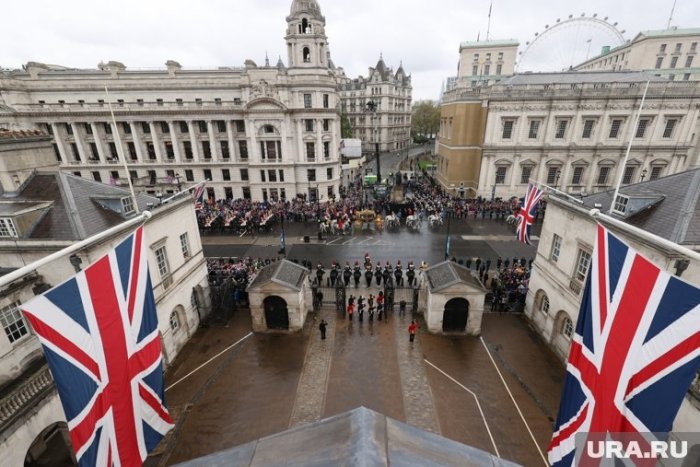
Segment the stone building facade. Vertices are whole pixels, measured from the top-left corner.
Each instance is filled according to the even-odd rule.
[[[412,93],[411,76],[406,74],[401,63],[395,73],[384,61],[381,57],[374,68],[370,67],[367,79],[361,76],[355,79],[343,78],[340,86],[341,108],[348,118],[353,132],[352,138],[362,139],[365,151],[371,152],[375,151],[375,143],[379,142],[380,151],[384,152],[408,148],[410,144],[410,137],[412,102]],[[373,110],[368,105],[371,101],[375,106]]]
[[[644,71],[657,76],[679,81],[700,80],[700,65],[698,56],[698,44],[700,40],[700,28],[693,28],[681,29],[674,27],[666,30],[652,30],[639,32],[635,38],[621,46],[614,48],[604,47],[600,54],[574,67],[578,71],[623,71],[627,70]]]
[[[546,73],[515,75],[487,88],[457,88],[444,95],[441,111],[441,127],[437,144],[438,162],[437,180],[452,193],[468,196],[497,197],[524,196],[528,181],[534,180],[573,194],[593,193],[614,186],[622,170],[624,184],[658,178],[698,166],[699,102],[700,82],[672,82],[637,72],[582,73]],[[647,79],[651,80],[639,124],[633,128]],[[632,144],[629,162],[625,168],[621,165],[631,136]]]
[[[249,59],[242,68],[223,67],[205,70],[189,70],[170,60],[165,70],[131,70],[119,62],[101,63],[97,69],[72,69],[30,62],[22,70],[0,71],[0,128],[40,128],[54,136],[54,152],[63,169],[84,177],[120,186],[130,177],[141,192],[173,192],[185,185],[208,179],[207,190],[209,198],[289,199],[299,195],[314,199],[325,199],[338,193],[340,178],[340,138],[338,78],[342,71],[332,67],[325,30],[325,19],[316,0],[294,0],[286,20],[287,66],[281,60],[275,65],[258,66]],[[117,125],[112,124],[108,102],[112,100]],[[119,162],[125,158],[129,164],[128,175]]]

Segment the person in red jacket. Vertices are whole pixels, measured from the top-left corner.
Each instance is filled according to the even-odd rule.
[[[408,328],[410,342],[414,342],[415,335],[418,329],[418,326],[414,319],[412,321]]]
[[[347,306],[347,310],[348,318],[352,321],[354,311],[354,307],[355,307],[354,303],[349,303]]]

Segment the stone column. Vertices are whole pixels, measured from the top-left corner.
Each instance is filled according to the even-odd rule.
[[[207,121],[208,135],[210,144],[210,148],[212,161],[218,161],[220,160],[218,144],[218,140],[215,133],[214,128],[213,121]]]
[[[65,142],[62,137],[59,131],[59,126],[55,123],[51,123],[52,133],[62,160],[64,164],[65,163],[69,162],[70,158],[65,146]]]
[[[559,189],[564,192],[568,192],[567,187],[570,182],[570,178],[571,162],[574,156],[574,153],[568,153],[564,161],[564,165],[561,170],[559,181]]]
[[[597,154],[592,158],[590,169],[588,176],[588,181],[586,184],[586,193],[591,194],[593,190],[594,183],[598,176],[598,167],[597,163],[600,159],[601,155]]]
[[[305,143],[303,139],[303,119],[296,119],[295,123],[296,127],[297,139],[298,161],[303,163],[307,161],[306,157]]]
[[[545,176],[546,170],[546,164],[547,154],[541,153],[540,158],[538,166],[537,175],[536,179],[538,183],[541,183],[546,182]]]
[[[98,130],[98,127],[96,123],[90,123],[91,128],[93,133],[93,137],[96,145],[99,157],[101,163],[106,163],[106,153],[104,148],[102,139]]]
[[[194,121],[190,120],[191,121],[187,121],[190,139],[191,144],[192,148],[193,157],[195,161],[199,162],[201,161],[200,156],[198,140],[195,132],[194,125]]]
[[[79,156],[80,154],[81,161],[85,162],[89,159],[88,153],[84,145],[84,141],[82,137],[81,130],[80,126],[76,123],[70,123],[73,133],[74,140],[78,148]]]
[[[237,143],[234,137],[233,128],[233,122],[229,120],[226,123],[227,137],[229,148],[230,160],[234,162],[238,161],[237,153],[238,153]]]
[[[160,139],[158,135],[156,126],[154,121],[149,121],[148,124],[150,128],[151,133],[151,137],[155,152],[157,161],[161,164],[163,161],[162,149]]]
[[[142,145],[142,140],[139,131],[140,129],[136,122],[129,122],[129,123],[133,137],[133,143],[134,143],[138,161],[142,163],[145,159],[144,155],[145,153],[144,149]]]
[[[317,161],[325,161],[323,149],[323,143],[322,124],[319,124],[319,119],[314,119],[315,123],[315,127],[316,145]]]
[[[168,121],[169,130],[170,134],[171,141],[173,148],[175,160],[178,164],[182,162],[182,158],[180,150],[179,142],[177,136],[177,128],[174,121]]]
[[[484,162],[481,167],[482,167],[478,189],[482,190],[482,196],[490,199],[491,187],[493,183],[490,179],[490,174],[494,157],[490,155],[483,156]]]
[[[515,154],[513,158],[513,163],[512,167],[511,180],[509,189],[510,191],[509,195],[518,195],[515,190],[516,180],[519,184],[519,173],[516,173],[519,167],[518,161],[523,157],[519,154]]]
[[[246,122],[245,126],[250,130],[250,137],[248,138],[249,146],[248,145],[249,161],[251,163],[261,163],[261,155],[258,147],[258,143],[257,139],[256,130],[254,123],[252,122]]]

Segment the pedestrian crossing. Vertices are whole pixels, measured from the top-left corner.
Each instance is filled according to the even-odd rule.
[[[467,241],[517,241],[515,235],[461,235],[460,238]],[[539,236],[534,236],[530,236],[530,240],[539,240]]]

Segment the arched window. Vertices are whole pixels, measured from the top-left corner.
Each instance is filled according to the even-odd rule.
[[[309,47],[304,47],[303,50],[303,62],[306,63],[310,63],[311,59],[311,55]]]
[[[573,335],[574,329],[573,322],[567,317],[565,317],[562,323],[562,334],[568,338],[569,339],[571,339]]]
[[[302,21],[301,28],[301,32],[304,34],[311,34],[312,32],[311,24],[309,22],[306,18],[303,18]]]
[[[548,314],[550,306],[549,300],[547,296],[543,294],[540,305],[540,309],[543,313]]]
[[[169,321],[171,329],[171,330],[175,331],[180,327],[179,318],[177,312],[178,311],[173,311],[170,316]]]

